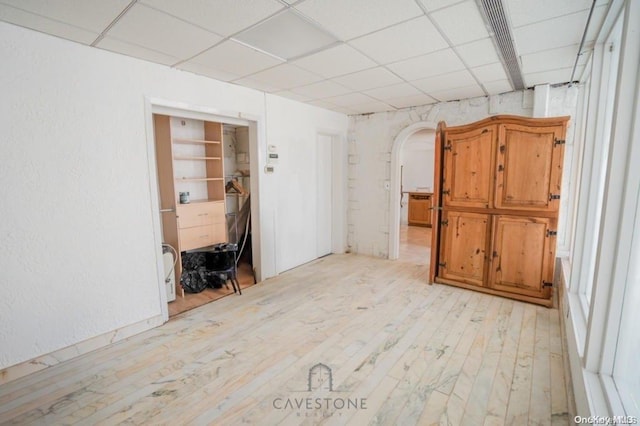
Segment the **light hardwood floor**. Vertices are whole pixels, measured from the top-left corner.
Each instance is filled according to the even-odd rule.
[[[170,318],[171,317],[206,304],[234,294],[231,283],[227,282],[227,287],[217,288],[207,288],[199,293],[185,293],[183,298],[179,293],[175,300],[167,304]],[[241,290],[243,290],[255,284],[251,265],[247,263],[243,262],[238,264],[237,277]]]
[[[327,256],[249,288],[241,296],[225,298],[177,316],[163,326],[0,387],[0,424],[222,424],[295,425],[299,424],[476,425],[568,424],[559,311],[444,285],[426,285],[427,264],[409,260],[392,261],[348,254]],[[321,362],[331,369],[331,389],[309,390],[310,369]]]

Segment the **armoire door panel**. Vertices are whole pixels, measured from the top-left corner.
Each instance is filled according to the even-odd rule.
[[[445,140],[444,155],[444,181],[442,187],[443,201],[444,207],[475,207],[488,208],[492,207],[493,191],[493,185],[494,154],[497,134],[497,126],[491,125],[485,127],[463,132],[448,134]]]
[[[556,142],[563,133],[562,127],[535,127],[510,124],[499,125],[499,145],[497,150],[495,207],[499,209],[508,209],[550,211],[557,211],[559,206],[558,198],[560,191],[563,154],[563,145]]]
[[[549,297],[550,291],[544,283],[551,283],[553,276],[553,265],[555,241],[551,226],[555,223],[555,219],[499,215],[493,217],[493,240],[489,282],[489,286],[498,290],[538,297]]]
[[[439,263],[439,277],[475,285],[482,286],[484,281],[488,238],[490,230],[490,215],[453,211],[445,211],[442,216],[440,228],[441,238],[441,249]]]

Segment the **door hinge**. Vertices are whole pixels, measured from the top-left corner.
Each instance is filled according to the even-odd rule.
[[[448,226],[449,221],[447,220],[441,220],[440,223],[441,226]]]
[[[548,237],[553,236],[557,236],[557,231],[555,230],[547,230],[546,235]]]
[[[552,200],[559,200],[561,196],[559,195],[561,194],[549,194],[549,198],[550,202]]]
[[[450,190],[443,190],[442,193],[444,195],[450,195]]]
[[[446,268],[446,262],[442,262],[438,263],[438,266],[445,268]]]
[[[563,145],[567,142],[566,141],[561,139],[554,138],[554,146]]]
[[[443,147],[443,150],[446,151],[452,151],[452,146],[449,140],[448,144]]]
[[[553,287],[553,282],[550,282],[542,281],[542,285],[543,289],[545,287]]]

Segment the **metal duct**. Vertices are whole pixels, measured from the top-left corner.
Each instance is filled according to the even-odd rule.
[[[501,0],[479,0],[485,16],[493,31],[494,39],[503,59],[503,63],[506,68],[508,76],[515,90],[521,90],[525,88],[518,60],[513,43],[513,39],[504,10],[504,8]]]

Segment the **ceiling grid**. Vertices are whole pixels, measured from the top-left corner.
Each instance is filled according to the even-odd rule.
[[[207,1],[143,0],[84,0],[80,2],[52,2],[48,0],[0,0],[0,20],[80,43],[267,92],[348,114],[370,113],[501,93],[545,83],[560,84],[568,82],[593,0],[393,0],[256,0],[248,1],[226,0]],[[590,28],[599,28],[610,0],[596,0]],[[589,47],[598,35],[595,29],[585,34],[585,48]],[[579,57],[576,70],[579,76],[588,59],[588,53]]]

